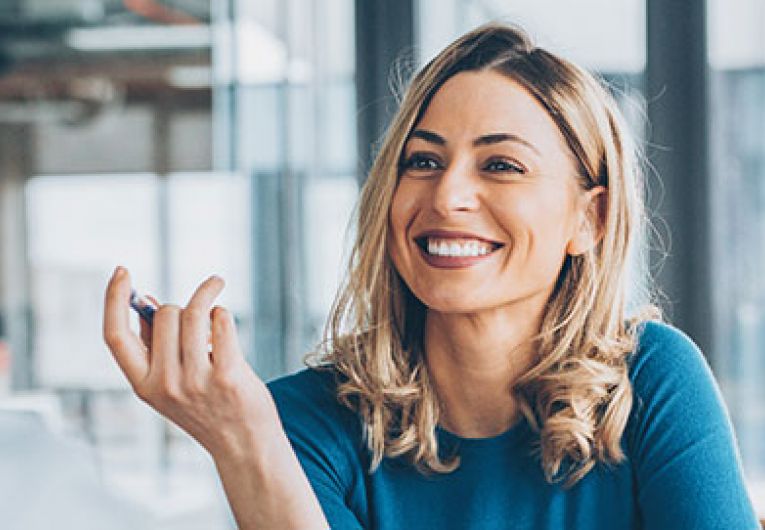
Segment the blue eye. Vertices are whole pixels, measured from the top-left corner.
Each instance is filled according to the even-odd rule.
[[[491,172],[512,172],[522,174],[526,172],[524,168],[517,164],[508,161],[506,160],[498,159],[490,161],[485,167],[485,170]]]
[[[444,166],[436,156],[428,153],[419,152],[411,155],[400,163],[400,173],[428,173],[443,170]],[[488,161],[481,170],[493,174],[501,174],[505,173],[514,174],[524,174],[527,172],[525,168],[519,164],[503,158],[496,158]]]
[[[403,171],[411,170],[416,171],[431,171],[440,169],[441,165],[434,157],[420,153],[417,153],[412,155],[402,163],[401,167]]]

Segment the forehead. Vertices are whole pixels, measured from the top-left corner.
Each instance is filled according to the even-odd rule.
[[[546,156],[553,156],[557,153],[568,158],[568,148],[558,127],[541,104],[518,82],[498,72],[489,70],[462,72],[452,77],[437,91],[416,128],[431,130],[441,135],[450,143],[468,142],[481,135],[503,132],[519,136],[536,146]]]

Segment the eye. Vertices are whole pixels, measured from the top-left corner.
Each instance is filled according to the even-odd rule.
[[[484,166],[484,170],[489,172],[498,173],[508,172],[522,174],[526,174],[526,169],[519,164],[505,159],[492,159]]]
[[[442,168],[441,163],[433,156],[423,153],[414,153],[402,162],[401,167],[402,172],[411,171],[434,171]]]

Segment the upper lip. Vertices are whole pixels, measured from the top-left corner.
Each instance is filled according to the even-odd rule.
[[[496,246],[501,246],[504,244],[500,241],[494,240],[465,231],[458,230],[436,229],[430,229],[419,232],[413,239],[418,242],[423,242],[428,238],[442,238],[446,239],[450,238],[459,239],[473,239],[486,242]]]

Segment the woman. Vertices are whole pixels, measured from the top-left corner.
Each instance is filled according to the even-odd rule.
[[[360,198],[356,239],[347,280],[333,309],[324,344],[311,368],[264,386],[242,360],[228,312],[211,306],[223,283],[215,276],[200,286],[187,307],[162,306],[141,340],[128,331],[129,277],[119,268],[106,293],[105,340],[139,395],[197,439],[212,455],[241,528],[482,528],[756,528],[757,523],[745,489],[731,428],[713,378],[699,351],[685,335],[665,324],[625,316],[627,265],[642,219],[639,175],[631,143],[614,102],[594,78],[576,66],[531,44],[521,30],[490,24],[465,35],[445,49],[414,78],[393,121]],[[212,320],[212,352],[208,357],[206,328]]]

